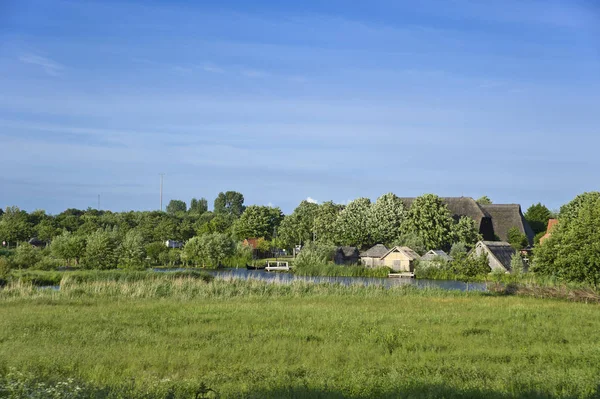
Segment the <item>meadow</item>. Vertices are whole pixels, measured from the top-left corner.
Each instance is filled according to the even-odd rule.
[[[63,280],[60,291],[36,288],[24,282],[10,284],[0,291],[0,397],[115,398],[237,397],[242,398],[359,398],[382,397],[437,398],[441,397],[532,398],[598,398],[600,381],[600,310],[599,305],[485,293],[416,289],[412,287],[385,288],[305,283],[279,284],[229,279],[208,279],[178,277],[129,280]]]

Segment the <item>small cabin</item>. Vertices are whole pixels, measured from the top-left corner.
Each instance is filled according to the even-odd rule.
[[[381,258],[390,250],[382,244],[377,244],[365,251],[360,254],[360,260],[363,266],[372,268],[373,267],[378,267],[383,265]]]
[[[390,268],[394,271],[399,272],[414,272],[415,262],[421,258],[415,251],[408,247],[404,247],[396,246],[388,251],[381,259],[382,261],[382,265]]]

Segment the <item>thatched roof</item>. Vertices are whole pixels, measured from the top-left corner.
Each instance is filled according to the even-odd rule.
[[[392,247],[389,251],[380,258],[384,258],[388,255],[393,252],[400,252],[404,254],[405,256],[411,260],[415,260],[420,259],[420,255],[410,248],[405,246],[399,247],[401,246]]]
[[[377,244],[365,251],[360,254],[360,257],[380,258],[386,254],[389,250],[388,248],[381,244]]]
[[[533,244],[534,233],[533,231],[523,216],[520,205],[516,204],[494,204],[490,205],[480,205],[491,217],[495,235],[500,239],[504,241],[508,241],[508,232],[511,228],[515,227],[522,233],[526,235],[530,244]]]
[[[346,258],[358,257],[359,252],[357,247],[349,246],[342,246],[337,248],[336,252],[341,254]]]
[[[442,250],[431,250],[428,252],[423,256],[421,258],[422,261],[432,261],[438,259],[442,259],[448,261],[450,261],[454,259]]]
[[[511,271],[511,263],[512,257],[516,252],[515,250],[509,243],[501,241],[481,241],[476,245],[486,248],[488,252],[488,256],[492,256],[496,258],[496,260],[502,264],[507,271]]]

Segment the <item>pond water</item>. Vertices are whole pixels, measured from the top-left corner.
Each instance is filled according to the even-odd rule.
[[[391,287],[405,285],[412,285],[418,288],[438,288],[450,290],[471,291],[487,291],[486,284],[477,282],[468,284],[460,281],[450,280],[433,280],[406,278],[385,278],[363,277],[322,277],[298,276],[292,273],[280,272],[269,272],[262,270],[248,270],[245,268],[224,268],[226,269],[206,270],[207,273],[217,277],[224,277],[246,279],[256,279],[265,281],[290,282],[298,280],[319,283],[338,283],[344,285],[360,284],[363,285],[380,285],[386,287]],[[177,269],[151,269],[157,272],[174,271],[184,271],[189,269],[175,268]]]

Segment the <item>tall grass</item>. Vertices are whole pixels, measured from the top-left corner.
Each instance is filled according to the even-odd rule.
[[[293,270],[294,274],[301,276],[311,276],[315,277],[319,276],[336,277],[378,277],[382,278],[387,277],[390,272],[390,269],[386,267],[372,268],[367,268],[362,266],[354,265],[345,266],[328,263],[312,263],[310,264],[296,264]]]
[[[596,339],[600,324],[599,306],[512,296],[494,296],[483,293],[416,289],[412,287],[342,286],[338,284],[313,284],[299,281],[288,284],[249,280],[173,278],[157,280],[65,282],[60,291],[35,289],[30,285],[14,284],[0,291],[0,397],[11,397],[178,398],[211,397],[208,387],[224,397],[255,398],[366,398],[370,397],[453,398],[593,398],[598,397],[600,350]],[[73,393],[74,385],[82,389]]]

